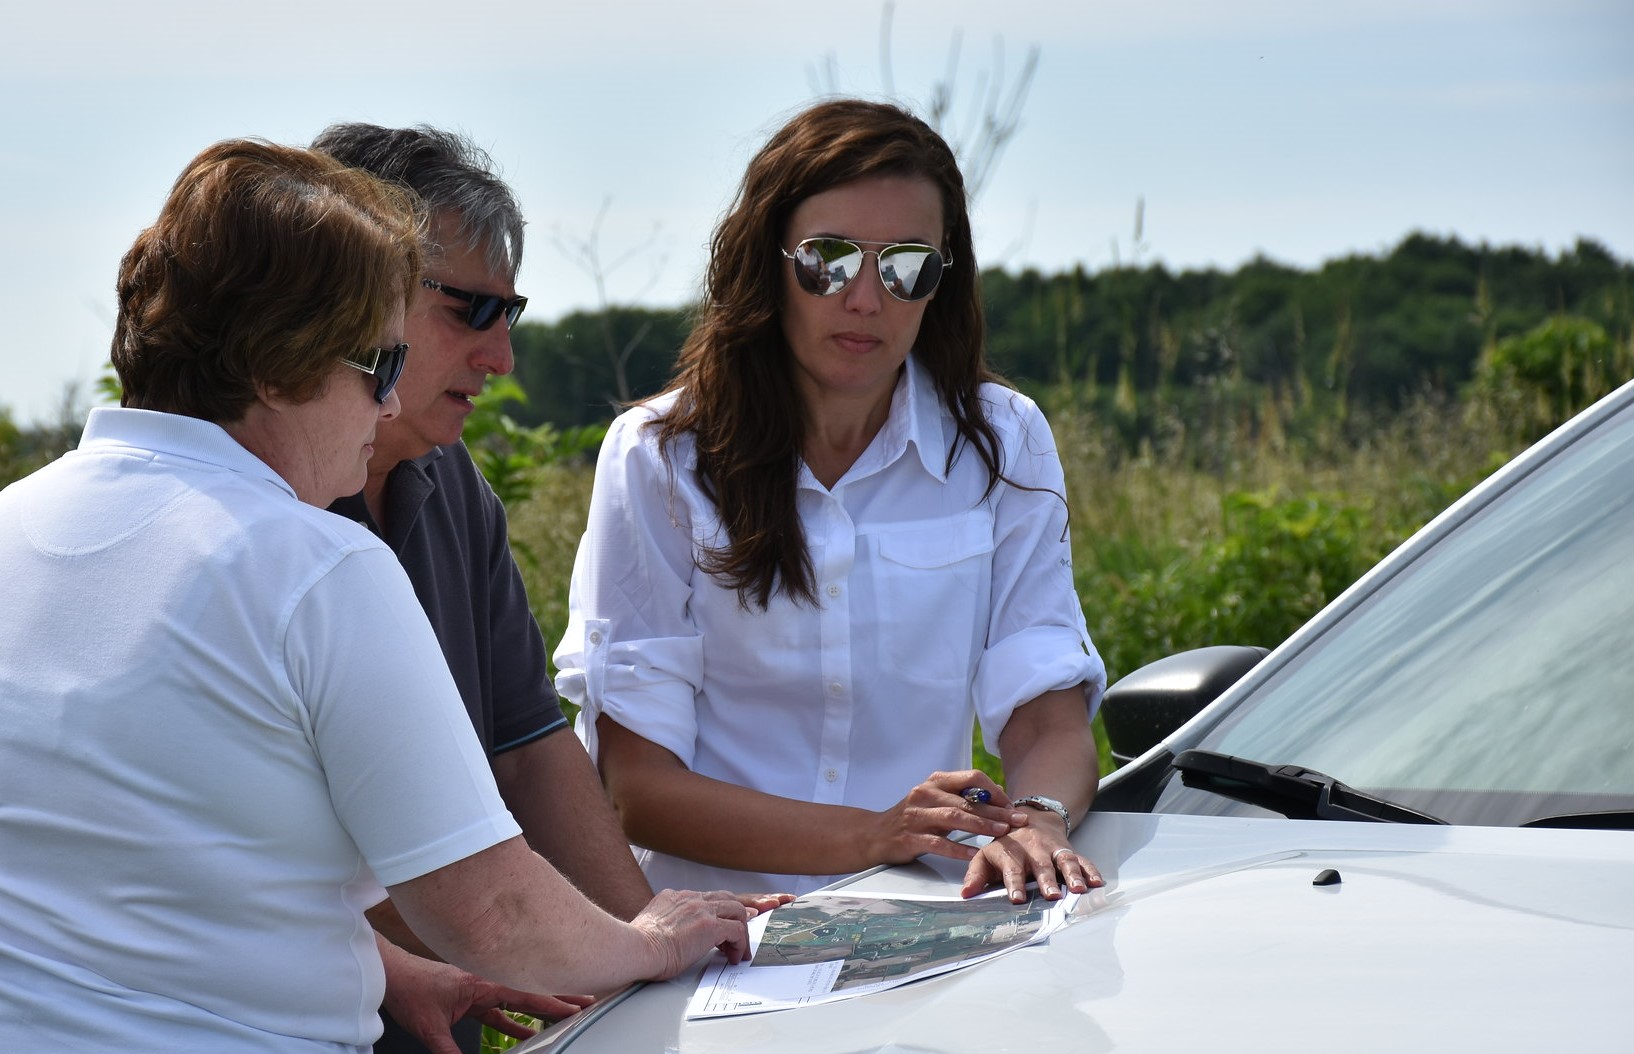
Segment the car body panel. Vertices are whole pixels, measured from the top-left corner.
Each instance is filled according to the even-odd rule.
[[[630,992],[615,1006],[557,1026],[520,1050],[591,1052],[900,1052],[992,1054],[1009,1050],[1262,1052],[1289,1037],[1318,1038],[1333,1050],[1406,1049],[1506,1051],[1557,1049],[1578,1041],[1603,1050],[1606,1035],[1634,1039],[1634,837],[1623,832],[1408,826],[1374,823],[1109,813],[1091,815],[1072,841],[1101,867],[1108,885],[1082,898],[1072,922],[1043,945],[1017,950],[976,966],[886,991],[820,1006],[685,1022],[685,1006],[701,971]],[[948,862],[922,863],[859,875],[843,887],[885,893],[946,896],[956,893],[963,867]],[[1312,885],[1327,868],[1341,876],[1335,885]]]

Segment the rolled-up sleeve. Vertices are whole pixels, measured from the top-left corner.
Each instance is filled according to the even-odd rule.
[[[688,612],[695,564],[690,511],[658,449],[654,430],[645,427],[655,414],[645,406],[622,414],[610,429],[599,453],[586,531],[579,546],[570,587],[568,627],[555,654],[557,691],[582,709],[578,727],[592,759],[598,758],[595,722],[603,713],[692,765],[697,734],[695,698],[703,679],[703,641]]]
[[[1014,709],[1044,693],[1084,684],[1086,712],[1093,717],[1107,682],[1104,664],[1090,639],[1074,583],[1063,472],[1050,428],[1036,405],[1018,393],[990,388],[991,418],[1002,434],[1006,480],[995,493],[991,609],[986,646],[977,662],[972,691],[987,750],[997,753],[998,738]]]

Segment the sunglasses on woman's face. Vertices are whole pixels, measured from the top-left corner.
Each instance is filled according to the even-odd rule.
[[[492,294],[476,293],[453,287],[429,278],[423,278],[421,283],[424,287],[465,302],[469,305],[465,319],[467,325],[473,330],[484,331],[492,327],[497,320],[503,316],[508,329],[514,326],[529,301],[524,295],[507,298]]]
[[[797,282],[802,290],[816,296],[827,296],[841,291],[862,272],[866,255],[874,255],[879,276],[887,292],[898,301],[911,302],[923,300],[934,292],[945,269],[952,266],[952,261],[944,259],[939,250],[931,246],[912,243],[859,242],[830,236],[802,240],[791,253],[784,250],[783,255],[792,261]],[[864,249],[865,245],[880,246],[876,249]]]
[[[393,390],[401,376],[409,347],[408,343],[399,343],[390,348],[380,347],[361,349],[344,356],[342,360],[345,364],[375,377],[377,382],[374,397],[377,404],[383,404]]]

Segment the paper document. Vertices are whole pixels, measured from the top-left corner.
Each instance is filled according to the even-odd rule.
[[[1012,905],[1001,890],[997,894],[967,900],[959,897],[901,897],[859,893],[811,894],[750,920],[753,960],[732,966],[719,961],[707,967],[687,1008],[688,1019],[771,1011],[861,995],[967,966],[1043,939],[1065,924],[1079,895],[1070,893],[1055,902],[1035,896],[1025,905]]]

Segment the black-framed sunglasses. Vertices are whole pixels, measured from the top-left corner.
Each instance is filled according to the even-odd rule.
[[[803,239],[793,250],[782,254],[793,262],[795,277],[802,290],[815,296],[826,296],[839,292],[861,273],[867,254],[875,255],[878,274],[887,292],[898,301],[915,302],[927,298],[935,291],[945,269],[954,263],[933,246],[913,243],[860,242],[832,237]],[[873,250],[863,246],[879,246]]]
[[[394,347],[386,348],[380,347],[360,349],[342,357],[345,364],[375,377],[376,383],[374,398],[378,404],[383,404],[392,392],[401,376],[410,345],[406,343],[398,343]]]
[[[430,278],[422,278],[421,283],[424,287],[466,302],[468,306],[465,321],[472,330],[487,331],[502,315],[505,319],[508,330],[515,325],[528,302],[528,297],[518,296],[508,299],[494,294],[476,293],[450,286]]]

